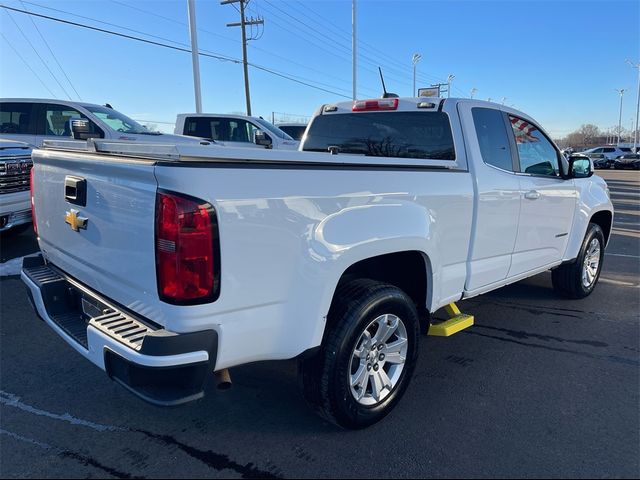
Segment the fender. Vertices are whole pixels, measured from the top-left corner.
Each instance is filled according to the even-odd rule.
[[[577,202],[570,237],[563,258],[564,263],[572,261],[577,257],[590,221],[596,213],[605,211],[611,213],[612,217],[612,226],[614,211],[609,195],[609,191],[605,181],[600,177],[595,175],[586,179],[574,179],[577,193]],[[606,235],[605,241],[607,245],[611,235]]]
[[[362,205],[347,208],[328,216],[316,225],[311,235],[309,246],[312,252],[311,257],[324,262],[326,267],[319,279],[323,285],[317,285],[320,295],[316,296],[317,304],[308,311],[316,311],[323,321],[302,322],[312,329],[302,329],[299,333],[307,338],[300,338],[300,344],[305,344],[312,348],[321,343],[326,323],[326,319],[337,287],[341,277],[349,267],[363,260],[382,255],[407,251],[418,251],[424,256],[427,276],[427,302],[430,303],[439,284],[437,277],[441,267],[437,262],[435,252],[435,221],[427,209],[416,204],[403,201],[390,203]],[[304,275],[308,280],[312,275]],[[309,289],[308,283],[304,288]]]

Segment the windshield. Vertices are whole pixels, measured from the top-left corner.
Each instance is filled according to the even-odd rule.
[[[253,119],[261,126],[275,135],[280,138],[293,141],[293,138],[286,133],[282,130],[265,120],[260,118]]]
[[[84,107],[115,131],[124,133],[133,134],[160,135],[160,132],[152,132],[142,125],[119,112],[110,108],[92,105],[84,106]]]

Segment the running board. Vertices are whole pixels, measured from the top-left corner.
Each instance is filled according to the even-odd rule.
[[[448,337],[474,325],[474,316],[462,313],[458,308],[455,303],[450,303],[444,307],[445,310],[449,318],[439,322],[430,324],[428,335],[433,336]]]

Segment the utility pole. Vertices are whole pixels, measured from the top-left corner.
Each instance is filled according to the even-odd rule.
[[[196,113],[202,113],[201,85],[200,82],[199,55],[197,39],[196,17],[195,6],[195,0],[187,0],[188,6],[188,12],[190,36],[191,44],[192,62],[194,85],[194,89],[196,109]]]
[[[621,128],[622,128],[621,123],[622,114],[623,100],[625,89],[615,89],[620,95],[620,102],[619,117],[619,121],[617,135],[617,144],[621,143],[620,142]]]
[[[356,30],[356,0],[352,0],[352,74],[353,88],[352,96],[353,101],[355,101],[357,97],[357,89],[356,85],[357,79],[357,53]]]
[[[418,53],[414,53],[412,57],[413,71],[413,90],[411,96],[412,97],[417,96],[416,85],[416,69],[417,63],[421,60],[422,56],[422,55]]]
[[[638,154],[638,132],[639,128],[638,124],[640,111],[640,63],[635,63],[630,60],[626,60],[627,63],[638,70],[638,87],[637,98],[636,115],[634,137],[634,152]]]
[[[264,20],[260,18],[254,19],[252,16],[249,20],[245,16],[245,8],[249,1],[250,0],[224,0],[219,3],[222,5],[226,5],[235,3],[239,3],[240,22],[227,24],[227,27],[241,27],[243,59],[244,81],[245,87],[246,107],[247,115],[252,116],[251,108],[249,84],[247,54],[247,45],[246,26],[259,25],[264,25]]]
[[[477,88],[473,87],[470,92],[470,98],[473,99],[476,92],[477,92]]]

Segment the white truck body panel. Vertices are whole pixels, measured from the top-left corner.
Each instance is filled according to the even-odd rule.
[[[251,149],[215,149],[188,145],[172,147],[164,155],[140,145],[100,154],[101,142],[94,142],[97,152],[77,152],[48,149],[35,151],[36,211],[41,246],[46,259],[92,289],[173,332],[182,333],[213,329],[219,334],[216,370],[254,361],[292,358],[321,343],[329,308],[338,282],[346,270],[357,262],[386,254],[411,251],[421,253],[427,277],[426,308],[432,312],[451,302],[497,288],[575,258],[591,217],[598,211],[613,211],[603,181],[597,177],[571,180],[547,179],[500,170],[483,162],[471,115],[473,106],[502,108],[486,102],[450,99],[440,106],[451,122],[456,160],[439,160]],[[216,211],[220,235],[221,279],[220,296],[214,303],[188,306],[171,305],[158,299],[154,253],[154,208],[157,189],[183,193],[209,202]],[[87,231],[73,232],[63,220],[67,206],[59,187],[67,174],[85,177],[89,186],[87,207],[79,209],[88,220]],[[414,99],[402,102],[400,110],[415,108]],[[530,201],[524,195],[535,189],[541,196]],[[504,109],[527,119],[521,112]]]

